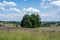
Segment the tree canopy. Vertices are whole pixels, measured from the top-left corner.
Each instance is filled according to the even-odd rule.
[[[21,26],[24,27],[29,28],[33,28],[40,27],[41,23],[41,19],[39,15],[37,14],[33,14],[29,15],[28,14],[24,15],[24,16],[21,22]]]

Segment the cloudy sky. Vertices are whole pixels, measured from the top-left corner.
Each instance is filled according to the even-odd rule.
[[[60,21],[60,0],[0,0],[0,21],[21,21],[22,17],[26,14],[30,14],[34,13],[37,14],[37,12],[40,16],[42,21]]]

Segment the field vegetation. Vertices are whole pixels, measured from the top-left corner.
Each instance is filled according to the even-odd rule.
[[[30,29],[26,28],[21,28],[23,29],[19,29],[7,30],[9,29],[5,30],[0,30],[0,40],[60,40],[60,28],[31,28],[33,29],[29,28]]]

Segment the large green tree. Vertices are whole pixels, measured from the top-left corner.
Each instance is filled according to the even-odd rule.
[[[39,15],[37,14],[32,14],[30,15],[26,14],[25,16],[24,14],[23,20],[22,18],[21,25],[22,27],[33,28],[40,27],[41,23],[41,19]]]

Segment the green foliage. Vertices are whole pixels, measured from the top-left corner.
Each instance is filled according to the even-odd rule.
[[[41,19],[38,14],[32,14],[30,15],[26,14],[25,16],[24,14],[23,20],[22,18],[21,25],[22,27],[33,28],[40,27],[41,21]]]

